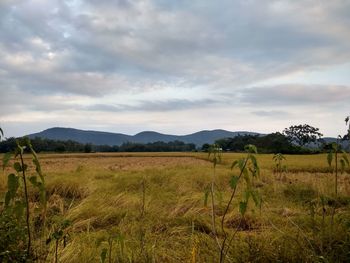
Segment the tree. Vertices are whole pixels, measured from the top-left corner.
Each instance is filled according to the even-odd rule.
[[[201,150],[205,152],[209,152],[208,151],[210,147],[210,144],[206,143],[204,145],[203,143]]]
[[[344,139],[346,139],[350,140],[350,116],[348,116],[345,118],[345,122],[347,126],[348,124],[347,133],[344,137]]]
[[[87,153],[91,153],[92,151],[92,144],[88,143],[87,142],[84,146],[84,152]]]
[[[298,144],[299,146],[303,146],[309,143],[317,142],[323,135],[323,134],[319,132],[319,129],[306,124],[302,125],[297,125],[291,126],[283,131],[283,134],[288,138],[290,142],[294,142]]]

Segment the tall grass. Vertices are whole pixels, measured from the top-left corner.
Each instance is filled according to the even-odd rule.
[[[164,155],[158,154],[133,154],[123,157],[119,154],[102,156],[98,154],[84,155],[40,155],[42,170],[46,173],[48,236],[59,230],[60,219],[70,220],[65,245],[63,239],[49,244],[48,256],[43,261],[54,262],[56,253],[59,262],[100,262],[102,253],[107,248],[106,263],[111,256],[111,262],[219,262],[220,258],[217,242],[212,235],[212,208],[204,205],[203,195],[213,175],[213,163],[206,161],[207,155],[200,153]],[[334,180],[332,175],[321,170],[327,168],[326,155],[298,156],[286,156],[288,164],[288,171],[284,172],[282,180],[276,180],[272,155],[255,155],[260,165],[260,178],[251,183],[259,190],[264,201],[261,210],[253,205],[248,205],[243,220],[239,210],[240,198],[234,198],[230,210],[224,220],[224,231],[231,234],[238,230],[227,251],[226,262],[345,262],[349,260],[349,227],[350,209],[347,188],[349,174],[346,171],[338,177],[338,197],[342,200],[336,208],[336,212],[332,219],[332,198],[327,198],[321,203],[321,196],[330,197],[334,191]],[[215,217],[221,219],[231,195],[230,179],[238,172],[231,170],[231,163],[246,156],[232,153],[222,155],[222,162],[217,164],[215,170],[215,191],[221,192],[221,200],[215,195]],[[28,194],[34,210],[39,198],[39,192],[35,187],[29,187]],[[224,232],[218,228],[217,235],[220,242],[224,239]],[[237,188],[237,197],[243,196],[244,186]],[[64,167],[58,170],[57,165],[64,159]],[[24,155],[25,163],[29,156]],[[6,168],[5,175],[11,170]],[[34,172],[29,165],[30,173]]]

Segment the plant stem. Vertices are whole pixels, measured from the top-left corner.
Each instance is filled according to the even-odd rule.
[[[224,213],[221,220],[221,229],[224,234],[224,238],[221,245],[220,256],[220,263],[224,262],[226,254],[224,254],[225,244],[227,240],[228,236],[225,230],[224,229],[224,224],[225,218],[227,214],[232,202],[235,195],[237,188],[237,184],[236,186],[232,192],[231,195],[230,199],[227,205]],[[243,174],[243,172],[248,162],[248,158],[249,160],[248,156],[245,160],[244,164],[240,172],[240,174],[238,178],[238,182],[239,181]]]
[[[337,144],[337,148],[335,154],[335,194],[337,198],[338,192],[338,142]]]
[[[213,179],[212,177],[211,188],[211,200],[212,216],[212,230],[215,237],[217,236],[216,231],[216,226],[215,215],[215,211],[214,194],[214,188],[215,182],[216,170],[214,165]]]
[[[214,190],[216,174],[216,160],[214,160],[214,169],[212,181],[211,186],[211,197],[212,215],[212,228],[213,234],[215,238],[217,244],[220,250],[222,249],[221,245],[220,244],[216,229],[215,205],[214,198]]]
[[[27,249],[27,253],[28,257],[30,255],[31,243],[31,239],[30,222],[30,218],[29,203],[27,187],[26,179],[23,156],[22,149],[21,149],[20,153],[20,157],[22,169],[22,174],[24,185],[25,196],[26,208],[26,222],[28,238]]]

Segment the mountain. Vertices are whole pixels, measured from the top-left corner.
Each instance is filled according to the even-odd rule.
[[[37,137],[56,140],[71,140],[83,143],[91,143],[97,145],[120,145],[126,142],[145,143],[149,143],[159,141],[168,142],[177,140],[187,143],[193,143],[200,146],[206,143],[212,144],[218,139],[229,137],[234,137],[240,134],[242,135],[249,134],[255,135],[259,133],[242,131],[240,132],[232,132],[224,130],[205,130],[187,135],[174,135],[164,134],[152,131],[147,131],[141,132],[133,136],[119,133],[115,133],[95,131],[89,131],[70,128],[64,128],[57,127],[48,129],[41,132],[28,135],[29,138],[33,138]]]
[[[113,133],[96,131],[89,131],[70,128],[64,128],[56,127],[54,128],[47,129],[41,132],[28,135],[29,138],[33,138],[37,137],[56,140],[71,140],[76,141],[82,143],[91,143],[97,145],[120,145],[125,142],[132,140],[132,136],[117,133]]]

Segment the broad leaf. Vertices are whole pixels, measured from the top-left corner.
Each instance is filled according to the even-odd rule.
[[[35,176],[31,176],[29,179],[29,180],[32,184],[33,186],[38,187],[37,177]]]
[[[333,153],[334,152],[330,151],[327,156],[327,160],[329,167],[331,167],[333,158]]]
[[[242,216],[243,215],[246,213],[247,207],[247,202],[243,202],[241,201],[239,205],[239,210]]]
[[[236,160],[232,163],[231,168],[232,169],[238,165],[238,160]]]
[[[249,144],[245,146],[245,151],[249,153],[253,153],[257,154],[257,149],[255,145]]]
[[[345,163],[344,159],[342,159],[340,160],[341,168],[341,173],[344,173],[345,169]]]
[[[251,195],[256,206],[260,207],[261,203],[261,197],[258,192],[255,191],[251,191]]]
[[[16,201],[14,207],[13,212],[14,210],[15,215],[18,219],[22,218],[23,214],[24,214],[24,210],[26,206],[25,203],[24,203],[20,201]]]
[[[3,157],[3,170],[5,170],[5,169],[8,165],[9,161],[11,160],[12,154],[10,153],[5,153]]]
[[[8,180],[7,184],[8,190],[5,197],[5,206],[8,207],[10,202],[15,196],[19,186],[19,183],[18,176],[17,176],[14,174],[9,174],[8,176]]]
[[[342,156],[342,157],[346,163],[349,168],[350,164],[349,160],[347,156],[347,154],[344,150]]]
[[[18,171],[18,173],[22,171],[22,167],[20,163],[19,162],[15,162],[13,166],[16,171],[17,173]]]
[[[232,176],[230,180],[230,185],[231,189],[235,189],[237,186],[238,182],[240,178],[239,176]]]
[[[248,202],[250,196],[252,192],[253,191],[249,190],[249,188],[245,190],[244,193],[244,201],[247,202]]]

